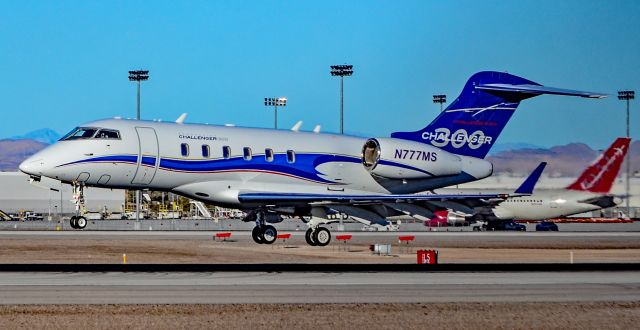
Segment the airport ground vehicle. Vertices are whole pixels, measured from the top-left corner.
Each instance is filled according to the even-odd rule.
[[[557,224],[554,223],[549,221],[544,221],[537,224],[536,225],[536,231],[558,231],[558,227]]]
[[[512,221],[489,221],[486,225],[485,230],[490,231],[526,231],[526,226],[521,224],[516,223]]]

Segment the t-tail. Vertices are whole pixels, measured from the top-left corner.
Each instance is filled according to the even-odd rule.
[[[436,119],[423,129],[412,132],[394,132],[390,137],[427,143],[455,154],[480,158],[485,157],[522,100],[544,94],[576,96],[591,98],[604,98],[605,94],[546,87],[534,82],[508,73],[486,71],[477,73],[470,77],[459,96]]]
[[[586,191],[597,193],[609,193],[614,182],[618,174],[625,156],[628,151],[630,142],[630,138],[619,138],[602,154],[580,175],[578,179],[566,188],[571,190]]]

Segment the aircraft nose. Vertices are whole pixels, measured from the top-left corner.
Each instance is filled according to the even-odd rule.
[[[32,156],[21,163],[19,166],[20,171],[30,175],[42,175],[42,171],[44,167],[45,164],[43,159],[42,158],[34,159]]]

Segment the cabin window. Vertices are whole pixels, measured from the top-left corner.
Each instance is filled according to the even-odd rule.
[[[189,147],[187,143],[182,143],[181,146],[181,155],[184,157],[188,157],[189,155]]]
[[[252,158],[252,153],[251,148],[247,147],[244,147],[243,150],[243,156],[244,160],[251,160]]]
[[[98,132],[95,136],[95,138],[100,139],[120,139],[119,132],[115,130],[107,129],[102,129],[98,131]]]
[[[274,153],[272,149],[268,148],[266,149],[265,150],[265,160],[268,162],[272,162],[274,158]]]
[[[287,162],[290,163],[294,163],[295,161],[295,152],[292,150],[287,150]]]
[[[209,145],[202,145],[202,156],[205,158],[210,158],[210,149]]]
[[[223,158],[226,159],[230,159],[231,157],[231,148],[228,146],[223,146]]]

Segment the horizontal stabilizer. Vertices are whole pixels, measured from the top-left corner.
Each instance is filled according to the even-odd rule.
[[[608,95],[601,93],[565,89],[543,86],[535,84],[522,84],[518,85],[508,84],[501,84],[497,83],[495,84],[484,84],[475,87],[478,89],[488,91],[493,91],[517,93],[530,94],[534,96],[545,94],[557,95],[574,96],[589,98],[604,98]]]
[[[532,194],[535,187],[541,175],[547,164],[546,162],[541,162],[531,174],[527,178],[520,187],[515,190],[515,193],[520,194]]]

